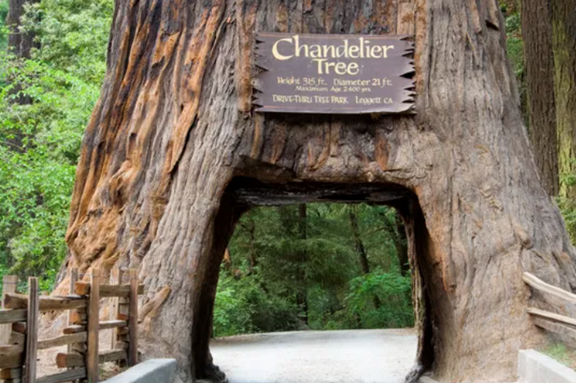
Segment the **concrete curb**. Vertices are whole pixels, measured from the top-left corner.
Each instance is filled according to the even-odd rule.
[[[528,383],[576,383],[576,372],[553,359],[534,350],[520,350],[518,358],[518,375]]]
[[[176,368],[176,359],[152,359],[141,363],[114,377],[102,383],[169,383],[174,381]]]

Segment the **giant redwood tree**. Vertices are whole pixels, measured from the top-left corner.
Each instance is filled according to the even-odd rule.
[[[386,203],[397,207],[406,225],[420,332],[417,370],[431,370],[441,382],[511,382],[518,349],[538,342],[543,338],[526,312],[528,304],[550,309],[522,283],[522,273],[528,270],[550,283],[568,289],[576,288],[575,252],[569,242],[558,210],[541,185],[519,110],[517,88],[506,57],[504,27],[497,0],[203,0],[139,0],[117,2],[109,48],[108,71],[101,96],[86,131],[73,197],[67,240],[71,254],[67,267],[79,266],[84,273],[95,266],[108,271],[115,266],[137,267],[146,287],[141,320],[144,357],[177,357],[183,383],[197,378],[218,378],[208,347],[219,266],[238,216],[254,205],[326,200]],[[255,31],[309,33],[413,34],[415,45],[416,116],[388,116],[290,115],[252,113]]]

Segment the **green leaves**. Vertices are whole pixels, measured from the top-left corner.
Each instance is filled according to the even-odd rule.
[[[222,268],[214,313],[215,333],[219,336],[250,332],[291,330],[301,328],[326,329],[401,327],[413,326],[410,277],[402,277],[395,242],[398,238],[395,213],[392,209],[380,206],[333,204],[308,204],[304,210],[298,205],[277,207],[257,208],[250,211],[241,218],[229,246],[232,263]],[[372,272],[363,275],[357,240],[351,226],[351,208],[353,210],[366,257]]]
[[[65,251],[64,236],[68,219],[69,201],[74,180],[76,162],[78,158],[82,134],[92,107],[98,96],[97,89],[64,72],[53,69],[37,61],[21,61],[4,57],[3,73],[9,73],[10,84],[0,90],[0,251],[5,262],[19,275],[42,275],[45,270],[57,270]],[[30,103],[22,104],[15,102],[14,89],[20,89],[17,94],[29,98]],[[46,276],[53,279],[55,271]]]
[[[8,0],[0,0],[0,21],[2,22],[0,25],[0,51],[6,51],[7,46],[8,34],[8,30],[4,24],[3,26],[3,24],[7,17],[8,13],[8,4],[9,4]]]
[[[17,273],[22,279],[29,275],[42,276],[45,289],[52,283],[66,251],[64,237],[68,222],[70,201],[83,134],[93,108],[98,99],[106,65],[105,55],[113,8],[113,0],[44,0],[28,8],[22,24],[25,30],[35,32],[40,48],[34,51],[32,59],[23,60],[6,53],[4,48],[0,55],[0,273]],[[2,12],[4,2],[0,2],[0,17]],[[0,43],[5,35],[0,29]]]
[[[43,0],[39,3],[30,6],[23,23],[25,30],[34,32],[39,45],[41,49],[35,52],[34,58],[48,64],[52,67],[62,69],[68,73],[87,82],[99,85],[105,73],[106,65],[106,51],[114,6],[114,0]]]
[[[413,308],[411,302],[411,277],[404,277],[398,272],[393,272],[385,273],[379,269],[374,272],[355,278],[350,283],[350,294],[346,297],[348,309],[352,315],[359,315],[364,328],[395,328],[412,327],[414,324],[414,317]],[[375,304],[374,297],[376,297],[378,304]]]

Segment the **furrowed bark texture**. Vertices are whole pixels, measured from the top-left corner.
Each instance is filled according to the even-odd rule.
[[[219,377],[210,357],[208,345],[219,266],[238,217],[252,205],[329,200],[395,202],[406,224],[422,331],[418,370],[432,369],[441,382],[509,382],[514,374],[517,349],[542,340],[525,309],[529,303],[551,309],[531,295],[521,276],[528,270],[546,281],[570,290],[576,288],[575,256],[558,211],[541,185],[519,111],[517,90],[506,58],[503,24],[496,0],[394,0],[387,2],[364,0],[268,1],[246,0],[170,1],[117,1],[109,53],[109,67],[102,95],[86,131],[73,198],[67,241],[72,255],[68,267],[109,269],[114,266],[138,267],[147,289],[141,334],[145,357],[177,357],[180,368],[180,381],[189,382],[194,378]],[[377,120],[365,116],[263,115],[251,113],[254,31],[323,33],[414,34],[418,115],[381,117]]]
[[[551,3],[546,0],[522,0],[522,7],[521,11],[526,70],[526,81],[528,97],[528,104],[530,127],[530,137],[534,152],[536,163],[539,169],[543,185],[551,196],[557,195],[559,190],[558,157],[558,143],[556,129],[556,118],[554,88],[554,62],[552,38],[552,26]]]
[[[551,4],[552,12],[552,28],[555,71],[555,90],[556,116],[559,147],[559,168],[561,176],[574,176],[576,169],[574,162],[576,155],[576,0],[552,0]],[[563,182],[561,186],[561,195],[565,197],[576,198],[576,187],[569,182]]]

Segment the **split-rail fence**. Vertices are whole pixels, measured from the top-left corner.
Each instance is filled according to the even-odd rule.
[[[576,348],[576,319],[571,317],[533,307],[529,307],[527,311],[532,317],[535,325],[555,335],[567,344]],[[556,301],[571,305],[576,304],[576,295],[570,292],[555,286],[549,284],[541,280],[531,273],[525,272],[523,278],[524,282],[532,288],[547,297],[554,297]],[[562,310],[561,306],[558,310]]]
[[[40,294],[38,286],[38,278],[31,277],[28,281],[28,295],[16,293],[17,277],[5,276],[3,290],[3,308],[0,312],[0,381],[7,383],[41,383],[80,382],[95,383],[99,381],[99,364],[107,362],[116,362],[121,365],[133,366],[138,363],[138,295],[143,294],[144,286],[139,283],[136,270],[129,270],[129,284],[122,285],[124,270],[113,270],[117,284],[102,284],[100,270],[93,270],[91,274],[86,274],[89,278],[88,282],[79,281],[78,269],[73,269],[70,275],[70,294],[66,296],[45,296]],[[41,313],[63,311],[68,311],[68,326],[63,329],[63,335],[50,339],[39,339],[39,319]],[[57,354],[55,362],[58,368],[66,368],[65,372],[37,378],[36,364],[39,350],[67,346],[67,352]],[[116,320],[100,321],[100,303],[102,298],[111,298]],[[111,351],[99,352],[99,331],[114,328]]]

